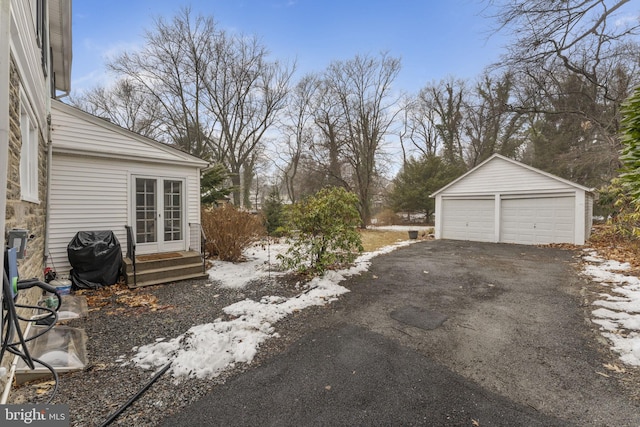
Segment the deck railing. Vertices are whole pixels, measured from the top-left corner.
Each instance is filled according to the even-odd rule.
[[[136,245],[135,235],[131,226],[125,225],[126,232],[127,238],[127,248],[126,257],[130,259],[132,263],[134,286],[137,286],[136,271],[136,259],[135,255]]]
[[[189,223],[190,237],[190,241],[189,250],[199,252],[201,255],[203,267],[203,273],[206,272],[206,245],[207,241],[206,236],[202,227],[200,223]]]

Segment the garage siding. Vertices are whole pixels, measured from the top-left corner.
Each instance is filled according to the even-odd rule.
[[[495,238],[494,203],[494,199],[444,199],[442,212],[443,220],[443,238],[457,240],[467,240],[493,242]]]
[[[594,198],[592,194],[586,194],[585,201],[585,241],[590,237],[593,224],[593,210]]]

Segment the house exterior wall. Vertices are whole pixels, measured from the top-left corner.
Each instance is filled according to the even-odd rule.
[[[114,231],[125,254],[127,241],[125,225],[133,225],[134,218],[132,196],[133,183],[136,176],[179,179],[184,181],[184,200],[187,218],[184,227],[184,236],[187,246],[189,241],[188,223],[200,223],[200,167],[205,167],[207,163],[153,141],[144,138],[81,111],[54,101],[52,111],[52,128],[53,156],[51,172],[48,251],[51,256],[47,264],[56,270],[60,276],[68,276],[70,268],[67,255],[67,245],[78,231],[109,230]]]
[[[38,203],[21,200],[20,171],[20,162],[22,142],[20,127],[20,105],[24,100],[20,94],[22,82],[15,63],[12,59],[10,69],[10,126],[6,207],[5,220],[6,231],[14,228],[27,229],[33,237],[29,241],[27,247],[27,257],[19,262],[19,273],[22,278],[43,277],[44,244],[45,236],[46,204],[47,173],[46,152],[47,148],[42,130],[38,129],[39,148],[38,153]]]
[[[49,137],[48,115],[50,107],[51,81],[51,70],[43,66],[43,51],[48,65],[50,49],[46,43],[41,49],[37,34],[36,12],[32,9],[37,2],[25,0],[2,1],[0,12],[1,39],[0,60],[2,64],[0,95],[3,105],[1,112],[0,129],[2,156],[7,168],[0,167],[3,199],[2,207],[4,232],[14,228],[27,229],[33,238],[28,241],[26,258],[18,261],[19,276],[23,279],[36,277],[42,280],[44,267],[47,202],[47,152]],[[20,168],[23,139],[21,128],[22,108],[28,109],[31,128],[30,137],[34,137],[37,158],[36,171],[38,178],[37,186],[27,200],[23,196]],[[33,306],[40,297],[41,291],[38,287],[19,292],[18,303]],[[12,361],[9,352],[1,362],[2,366],[8,368]],[[29,309],[19,309],[19,315],[30,318],[33,312]],[[0,388],[4,389],[9,376],[0,377]],[[46,12],[42,18],[48,23]],[[43,29],[47,32],[48,25],[43,25]],[[49,38],[43,34],[43,41]],[[44,2],[45,9],[49,2]]]
[[[36,2],[20,0],[11,0],[12,17],[11,22],[11,52],[20,77],[21,89],[28,99],[33,110],[45,140],[48,140],[48,131],[46,123],[50,105],[50,80],[51,70],[43,71],[41,48],[38,43],[36,29],[35,14],[32,9]]]
[[[164,150],[161,143],[150,144],[142,142],[143,137],[134,138],[132,133],[103,119],[90,115],[65,104],[54,101],[52,115],[52,119],[55,136],[54,146],[57,152],[63,151],[111,158],[118,157],[125,157],[129,159],[138,159],[142,161],[153,159],[157,161],[178,162],[180,153],[167,146]]]
[[[199,170],[193,167],[181,166],[166,167],[168,165],[118,160],[97,157],[92,158],[63,154],[54,154],[52,166],[51,185],[51,200],[48,249],[50,254],[49,265],[55,268],[59,275],[68,275],[70,268],[66,249],[68,244],[78,231],[105,230],[112,230],[119,240],[124,255],[126,251],[126,232],[124,226],[132,224],[131,199],[132,178],[138,175],[185,179],[187,223],[200,223]]]

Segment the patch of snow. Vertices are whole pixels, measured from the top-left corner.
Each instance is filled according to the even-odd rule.
[[[308,307],[326,305],[350,290],[338,284],[345,279],[367,270],[375,256],[390,252],[400,247],[415,243],[415,241],[404,241],[397,244],[385,247],[377,251],[363,254],[357,258],[352,267],[338,271],[327,271],[323,276],[312,279],[301,293],[294,297],[266,296],[257,301],[246,299],[227,306],[223,309],[226,314],[235,318],[228,320],[217,319],[211,323],[194,326],[183,334],[173,339],[160,341],[134,348],[137,354],[130,360],[136,365],[144,369],[153,369],[171,363],[171,372],[176,379],[194,377],[201,378],[218,376],[222,372],[233,367],[238,363],[251,363],[261,344],[271,337],[279,336],[272,325],[290,314]],[[218,262],[210,273],[214,279],[222,281],[225,287],[241,287],[249,282],[267,274],[264,269],[266,249],[256,247],[247,255],[248,263],[222,263],[224,274],[220,274],[221,266]],[[270,249],[273,257],[275,252],[286,251],[286,245],[272,245]]]
[[[221,282],[221,286],[227,288],[241,288],[245,286],[250,282],[254,280],[266,277],[270,275],[274,276],[283,273],[276,271],[277,267],[275,264],[277,255],[286,252],[288,245],[284,244],[272,244],[268,246],[256,244],[244,252],[246,261],[237,263],[221,261],[215,261],[212,268],[208,272],[210,279],[216,281]]]
[[[610,287],[612,293],[599,293],[600,299],[594,301],[593,305],[599,307],[591,312],[594,317],[593,322],[600,326],[602,335],[610,341],[612,350],[620,354],[620,360],[624,363],[635,366],[640,366],[640,278],[633,276],[628,276],[618,272],[631,270],[630,264],[605,259],[601,257],[594,251],[590,250],[582,259],[585,264],[582,271],[584,275],[589,277],[594,281],[606,284]]]

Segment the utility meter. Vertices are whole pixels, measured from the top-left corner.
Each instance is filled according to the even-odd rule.
[[[28,230],[24,229],[12,229],[8,231],[8,237],[7,246],[10,248],[15,248],[16,252],[16,259],[23,259],[26,254],[26,246],[29,235]]]

